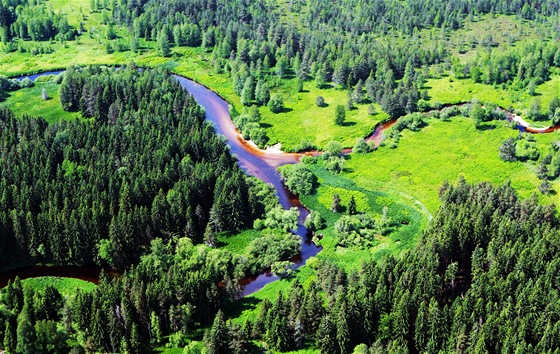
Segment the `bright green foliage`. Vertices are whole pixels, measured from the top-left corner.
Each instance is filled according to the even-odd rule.
[[[291,192],[298,195],[303,194],[310,194],[315,186],[317,179],[308,167],[303,164],[296,164],[294,165],[288,165],[283,167],[280,171],[285,184]]]

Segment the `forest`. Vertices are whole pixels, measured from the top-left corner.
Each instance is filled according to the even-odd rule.
[[[36,266],[99,267],[97,283],[61,285],[56,277],[12,278],[0,291],[0,351],[7,353],[453,353],[556,353],[560,347],[559,282],[560,221],[557,206],[560,187],[560,45],[560,4],[554,0],[483,1],[305,0],[239,1],[217,0],[0,0],[0,273]],[[219,135],[209,116],[217,112],[210,104],[223,109],[238,139]],[[251,168],[231,144],[240,144],[264,164]],[[200,102],[179,79],[190,79],[204,86]],[[37,78],[28,74],[54,72]]]

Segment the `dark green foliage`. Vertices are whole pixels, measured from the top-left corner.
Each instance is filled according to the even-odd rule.
[[[370,148],[367,142],[362,138],[358,138],[356,141],[356,143],[353,148],[352,151],[359,154],[363,154],[369,152],[370,150]]]
[[[348,205],[348,213],[349,215],[353,215],[357,214],[357,209],[355,200],[353,196],[352,195]]]
[[[501,144],[499,150],[499,157],[504,161],[516,161],[515,149],[516,145],[514,139],[510,137]]]
[[[274,113],[279,113],[283,111],[284,105],[282,97],[278,94],[273,94],[269,101],[267,105],[271,112]]]
[[[201,242],[210,214],[214,211],[212,222],[218,230],[240,230],[252,224],[253,217],[249,200],[249,185],[229,154],[225,144],[204,121],[204,116],[199,107],[176,82],[161,71],[139,72],[133,67],[117,71],[94,68],[68,70],[61,86],[61,103],[67,109],[81,109],[84,116],[93,118],[90,122],[81,121],[63,122],[49,126],[41,119],[17,119],[7,110],[0,111],[0,121],[5,128],[0,133],[0,138],[7,150],[0,164],[0,188],[3,192],[0,208],[1,252],[3,262],[30,260],[72,264],[92,263],[97,256],[96,244],[100,244],[100,255],[114,267],[121,269],[136,261],[149,240],[155,237],[169,238],[172,234],[186,234],[196,243]],[[25,139],[16,138],[20,131]]]
[[[335,212],[340,212],[342,208],[340,203],[341,201],[340,196],[337,194],[333,194],[332,196],[331,211],[337,213]]]
[[[369,346],[375,351],[385,349],[400,352],[509,352],[513,348],[530,347],[539,352],[554,351],[560,338],[555,328],[560,328],[555,314],[559,295],[557,289],[557,269],[560,264],[556,256],[560,224],[554,206],[542,206],[537,203],[536,198],[520,201],[510,186],[493,187],[485,183],[475,186],[467,185],[462,179],[454,187],[446,184],[441,189],[442,205],[418,246],[398,260],[390,257],[380,261],[364,264],[360,270],[349,274],[325,261],[319,263],[317,273],[318,287],[313,284],[303,293],[304,305],[299,313],[306,339],[315,341],[316,346],[324,353],[348,353],[360,343]],[[268,310],[269,315],[290,311],[292,305],[283,300]],[[301,292],[296,285],[286,296],[302,297]],[[322,302],[320,291],[324,292],[326,300]]]
[[[213,324],[211,328],[205,335],[204,341],[209,353],[213,354],[217,354],[227,352],[229,340],[228,335],[228,331],[226,326],[223,312],[219,311],[216,316],[214,320]]]

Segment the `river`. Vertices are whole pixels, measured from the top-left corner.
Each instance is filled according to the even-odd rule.
[[[306,229],[303,224],[309,212],[304,208],[298,197],[289,192],[283,184],[277,169],[281,165],[297,163],[304,154],[300,153],[286,153],[276,149],[263,150],[244,140],[230,118],[228,103],[214,92],[204,86],[184,77],[177,75],[173,75],[179,82],[195,99],[205,110],[207,120],[214,125],[217,133],[225,137],[232,153],[237,157],[238,164],[246,173],[274,186],[278,196],[280,204],[286,209],[296,207],[299,212],[299,220],[298,229],[293,231],[302,238],[302,251],[300,255],[292,258],[293,264],[292,268],[296,269],[304,265],[306,260],[320,252],[321,248],[313,243]],[[100,268],[86,267],[82,276],[81,268],[73,267],[51,267],[37,266],[18,269],[0,275],[0,287],[10,279],[14,279],[16,275],[23,279],[31,277],[48,276],[72,277],[97,283]],[[269,271],[265,271],[261,274],[248,277],[242,280],[244,286],[244,295],[248,295],[260,289],[278,278]],[[507,118],[516,122],[522,130],[535,133],[545,133],[558,129],[558,127],[538,128],[533,128],[525,121],[517,115],[510,113]],[[378,125],[373,133],[365,140],[373,141],[375,146],[379,146],[384,132],[392,126],[396,119]],[[18,78],[20,80],[27,78],[33,81],[40,76],[60,74],[64,71],[52,71],[39,74],[35,74]],[[343,153],[350,153],[352,149],[345,149]],[[318,151],[305,154],[318,155]]]

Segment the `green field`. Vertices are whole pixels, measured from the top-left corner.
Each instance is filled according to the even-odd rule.
[[[0,106],[5,106],[10,108],[18,116],[26,115],[43,117],[46,121],[50,123],[62,120],[70,120],[78,118],[82,115],[77,112],[68,112],[63,110],[60,104],[58,89],[59,85],[51,81],[37,80],[32,88],[19,89],[19,90],[6,93],[6,97],[4,101],[0,102]],[[48,96],[47,100],[42,99],[42,89],[46,89]]]
[[[338,90],[332,87],[318,89],[313,81],[304,82],[304,92],[297,92],[295,79],[284,81],[282,87],[277,91],[284,97],[286,111],[276,114],[269,113],[267,108],[260,110],[264,112],[262,122],[266,128],[271,144],[280,143],[283,150],[291,151],[303,141],[309,141],[319,149],[323,149],[328,142],[332,140],[340,141],[345,148],[353,146],[357,138],[370,135],[378,123],[389,118],[376,104],[376,114],[372,116],[368,115],[368,106],[364,104],[356,105],[354,109],[346,112],[346,119],[344,125],[340,126],[334,123],[336,105],[344,105],[347,99],[347,92],[343,90]],[[325,98],[326,107],[318,107],[315,101],[318,96]]]
[[[76,290],[79,289],[83,291],[92,291],[96,288],[95,284],[90,282],[78,279],[72,278],[67,278],[46,276],[44,277],[31,278],[22,280],[22,284],[27,284],[32,287],[36,291],[41,292],[45,290],[47,286],[51,286],[57,289],[64,297],[73,296],[76,294]]]
[[[465,102],[469,102],[476,99],[482,102],[492,103],[504,108],[512,108],[517,111],[528,121],[526,114],[531,104],[535,99],[539,99],[543,112],[547,109],[548,105],[552,98],[560,94],[560,75],[556,74],[552,75],[550,80],[536,87],[536,96],[530,96],[525,90],[515,90],[498,85],[496,86],[473,82],[471,79],[456,79],[449,77],[445,77],[437,79],[429,79],[426,84],[430,99],[430,103],[452,104]],[[551,122],[548,120],[535,122],[535,126],[548,126]]]
[[[518,136],[518,131],[510,128],[504,121],[491,122],[482,130],[475,128],[472,120],[465,118],[453,118],[450,123],[434,119],[429,119],[429,125],[418,132],[404,131],[397,148],[392,149],[384,145],[369,155],[352,155],[346,166],[351,171],[343,175],[356,182],[357,185],[369,190],[398,191],[411,196],[424,205],[433,214],[439,206],[438,195],[439,188],[444,181],[455,182],[461,175],[470,183],[488,181],[495,184],[501,184],[509,180],[521,197],[525,198],[535,193],[539,194],[537,188],[540,183],[535,174],[535,163],[505,162],[498,158],[498,148],[506,138]],[[556,133],[534,135],[543,154],[547,150],[551,142],[560,139],[560,135]],[[557,196],[539,196],[543,202],[557,202]],[[560,191],[560,184],[557,180],[553,185],[556,192]]]

